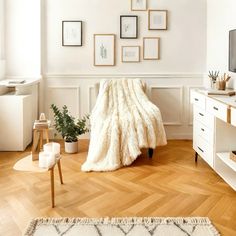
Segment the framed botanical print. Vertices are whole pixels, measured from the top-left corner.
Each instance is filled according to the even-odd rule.
[[[62,21],[62,46],[82,46],[82,21]]]
[[[131,0],[131,10],[134,11],[146,11],[147,9],[147,0]]]
[[[114,66],[115,64],[115,34],[94,34],[94,66]]]
[[[128,15],[124,15],[120,16],[120,38],[123,39],[134,39],[138,38],[138,16]]]
[[[143,59],[146,60],[159,60],[160,58],[159,53],[160,55],[160,51],[159,47],[160,43],[160,38],[156,37],[144,37],[143,40]]]
[[[140,46],[122,46],[121,51],[122,49],[121,53],[122,57],[122,62],[126,63],[131,62],[140,62]]]
[[[149,10],[148,17],[148,24],[149,30],[167,30],[167,25],[168,11],[166,10]]]

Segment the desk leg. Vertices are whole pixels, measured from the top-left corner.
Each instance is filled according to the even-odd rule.
[[[58,167],[59,175],[61,184],[63,184],[63,180],[62,173],[60,160],[59,159],[57,163]]]
[[[43,130],[41,130],[39,131],[40,135],[40,139],[39,150],[41,151],[43,147]]]
[[[196,164],[198,160],[198,154],[199,153],[195,152],[195,160]]]
[[[51,195],[52,207],[53,209],[55,205],[54,196],[54,167],[50,169],[50,173],[51,185]]]

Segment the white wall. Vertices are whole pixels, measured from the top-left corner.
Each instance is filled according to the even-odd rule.
[[[7,62],[6,67],[6,72],[7,76],[13,77],[17,76],[24,77],[32,77],[37,76],[38,78],[41,73],[41,18],[40,0],[7,0],[6,3],[6,45],[6,58]]]
[[[134,73],[138,74],[153,73],[200,73],[205,72],[206,58],[206,30],[205,26],[206,18],[206,0],[157,0],[149,0],[149,7],[152,9],[167,9],[169,12],[169,29],[166,31],[148,31],[147,12],[130,11],[130,1],[128,0],[65,0],[48,0],[46,3],[46,42],[47,42],[45,59],[47,63],[44,72],[48,74],[59,74],[118,73]],[[143,61],[140,63],[121,63],[121,54],[120,56],[121,45],[142,45],[142,36],[156,36],[161,37],[161,61]],[[117,66],[113,67],[93,67],[93,33],[113,33],[117,35],[117,43],[116,52]],[[61,47],[61,20],[80,20],[84,21],[83,35],[84,47]],[[121,14],[131,14],[139,16],[139,38],[134,40],[119,39],[119,22]]]
[[[236,16],[235,12],[236,6],[236,0],[207,0],[207,70],[220,70],[221,73],[228,72],[228,58],[229,34],[229,30],[236,29]],[[209,80],[207,77],[205,80],[205,85],[209,84]],[[235,81],[236,76],[234,73],[231,74]],[[233,81],[227,86],[233,86]]]
[[[147,82],[149,89],[148,93],[153,102],[160,107],[163,117],[167,133],[169,138],[192,138],[192,110],[189,101],[189,94],[191,89],[202,85],[202,80],[206,67],[206,0],[149,0],[149,9],[167,9],[169,13],[169,29],[165,31],[148,31],[147,12],[130,12],[130,1],[124,0],[55,0],[49,0],[45,2],[44,41],[44,55],[45,95],[44,111],[50,115],[50,104],[55,103],[60,106],[66,103],[74,115],[79,116],[90,112],[95,102],[94,89],[94,84],[105,78],[138,77]],[[161,61],[143,61],[139,63],[121,63],[120,56],[120,46],[125,45],[142,45],[142,38],[146,36],[161,36]],[[93,37],[94,33],[113,33],[117,35],[116,58],[118,64],[114,67],[93,67]],[[61,47],[61,24],[62,20],[84,20],[83,37],[84,47]],[[119,17],[123,14],[139,15],[139,38],[134,40],[119,39]]]
[[[5,74],[5,26],[5,10],[4,12],[5,4],[4,6],[5,1],[4,0],[0,0],[0,80],[3,79],[3,78]]]
[[[130,12],[130,1],[126,0],[17,0],[7,0],[6,7],[6,37],[7,45],[6,49],[7,67],[6,72],[8,76],[30,76],[40,74],[40,63],[42,57],[42,71],[44,79],[44,93],[41,93],[40,106],[40,111],[50,114],[49,107],[51,103],[68,106],[74,115],[79,116],[90,112],[95,102],[94,89],[94,84],[105,78],[118,78],[125,77],[134,78],[139,77],[146,82],[149,88],[148,93],[153,102],[160,107],[169,138],[192,138],[192,112],[189,100],[189,94],[191,89],[202,85],[202,81],[206,68],[206,0],[149,0],[149,9],[165,9],[169,11],[169,23],[167,31],[148,31],[147,12]],[[146,36],[156,36],[161,37],[161,61],[142,61],[138,63],[121,63],[120,56],[120,46],[125,45],[142,45],[142,39]],[[93,67],[93,37],[94,33],[113,33],[117,35],[116,56],[117,65],[113,67]],[[84,47],[61,47],[61,24],[62,20],[84,20],[83,37]],[[131,14],[139,16],[139,38],[134,40],[119,39],[119,19],[121,14]],[[39,34],[42,27],[42,35]]]

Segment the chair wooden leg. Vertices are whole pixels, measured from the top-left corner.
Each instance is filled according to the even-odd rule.
[[[47,128],[45,131],[46,142],[49,143],[49,133]]]
[[[62,173],[60,160],[57,162],[59,174],[60,179],[60,183],[63,184],[63,178]]]
[[[199,153],[195,152],[195,160],[196,164],[198,160],[198,154]]]
[[[40,135],[40,139],[39,150],[41,151],[43,147],[43,130],[41,130],[39,131]]]
[[[54,188],[54,167],[50,169],[50,173],[51,185],[51,196],[52,208],[56,207],[55,206],[55,202],[54,197],[55,199]]]
[[[150,148],[148,150],[148,157],[151,158],[152,158],[153,154],[153,150],[154,149]]]

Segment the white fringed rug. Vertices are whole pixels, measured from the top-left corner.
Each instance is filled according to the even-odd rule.
[[[31,221],[24,235],[27,236],[65,236],[219,236],[219,233],[208,218],[202,217],[187,218],[157,217],[145,217],[143,218],[136,217],[132,218],[38,218]]]

